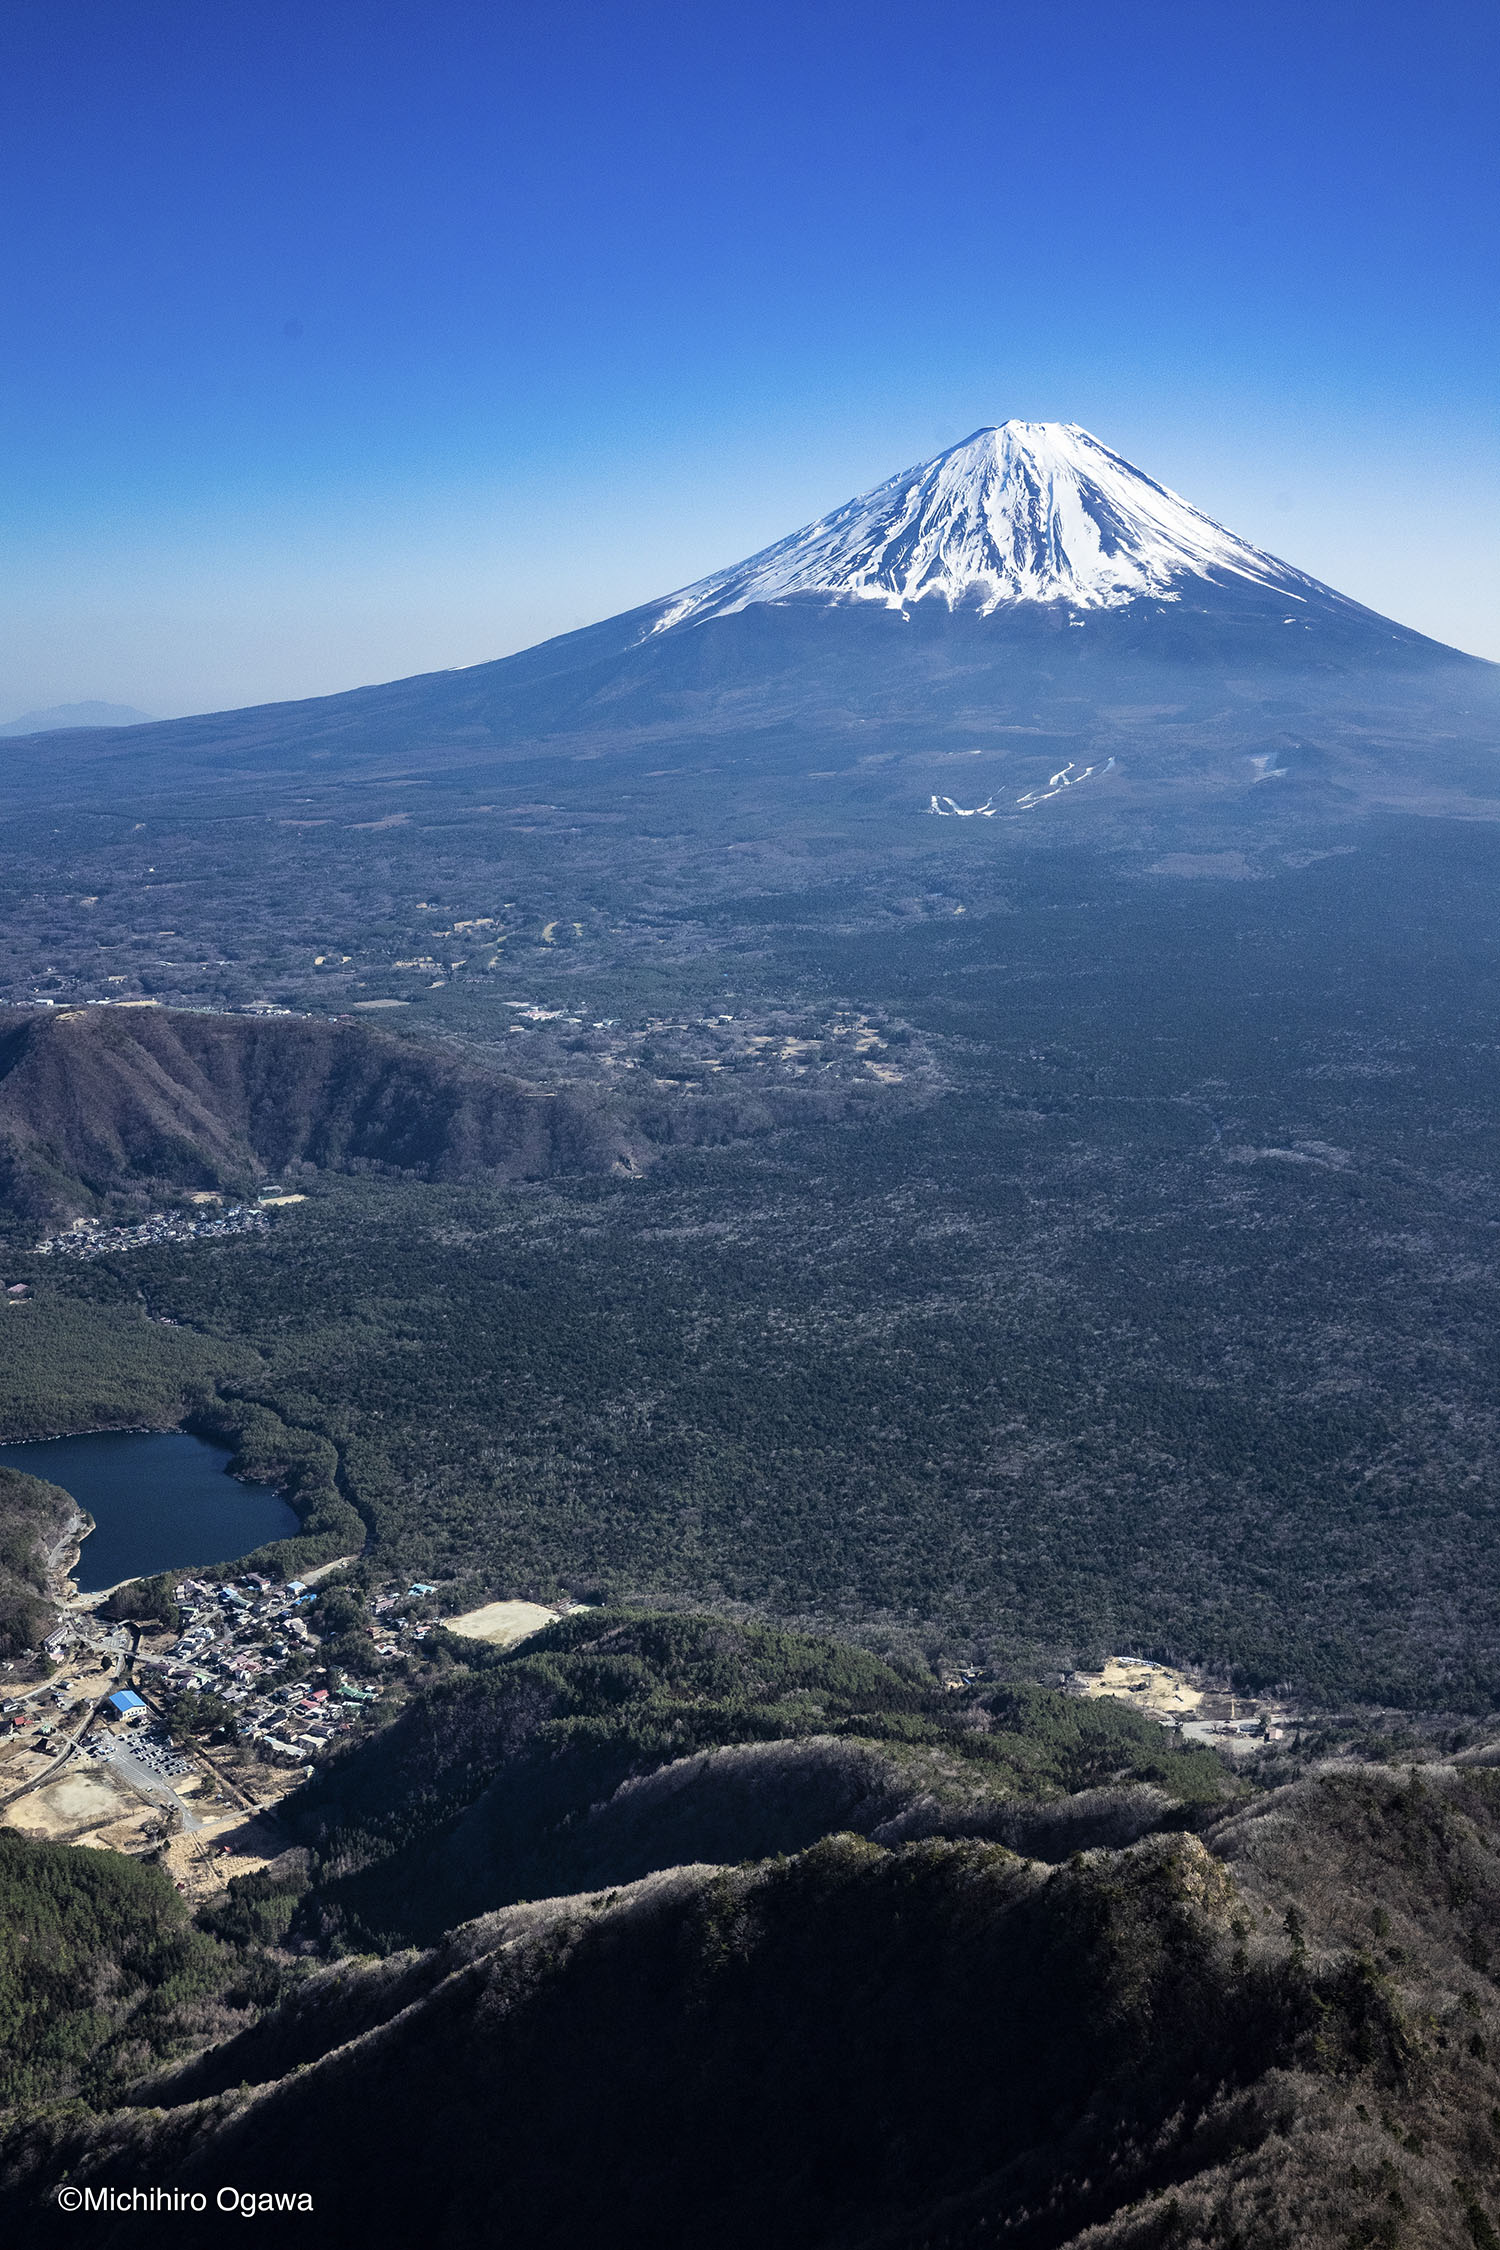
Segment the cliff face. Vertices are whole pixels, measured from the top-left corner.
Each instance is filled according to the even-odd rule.
[[[524,1180],[562,1172],[602,1172],[625,1160],[630,1140],[623,1126],[587,1088],[542,1093],[438,1049],[357,1025],[310,1019],[233,1017],[154,1009],[0,1013],[0,1203],[26,1222],[65,1219],[121,1195],[148,1204],[176,1190],[212,1189],[240,1192],[297,1159],[337,1171],[370,1167],[441,1181],[481,1173]]]

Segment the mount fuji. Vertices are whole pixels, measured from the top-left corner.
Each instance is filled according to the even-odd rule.
[[[804,776],[860,774],[866,795],[897,807],[951,801],[942,761],[969,757],[964,779],[1001,809],[1073,821],[1079,807],[1167,793],[1173,805],[1256,796],[1350,808],[1361,803],[1500,809],[1500,668],[1434,642],[1241,539],[1073,423],[1011,421],[981,430],[742,561],[623,614],[496,661],[307,701],[169,722],[38,736],[0,769],[0,793],[19,805],[110,788],[259,792],[401,775],[495,790],[512,771],[524,793],[586,798],[667,767],[774,792]]]
[[[1116,609],[1143,599],[1179,602],[1186,582],[1228,591],[1255,589],[1294,604],[1330,604],[1352,613],[1359,607],[1307,575],[1249,545],[1128,463],[1077,425],[1013,421],[978,431],[936,458],[907,470],[732,568],[699,581],[676,595],[650,629],[659,632],[796,596],[874,601],[899,611],[926,599],[974,609],[981,617],[1025,603],[1068,604],[1081,610]]]

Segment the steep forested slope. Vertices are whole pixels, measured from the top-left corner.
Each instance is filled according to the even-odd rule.
[[[1129,1840],[1179,1807],[1215,1801],[1224,1777],[1212,1754],[1175,1748],[1155,1725],[1127,1710],[1027,1688],[945,1693],[919,1668],[895,1669],[864,1652],[803,1635],[705,1617],[579,1611],[506,1656],[450,1643],[471,1664],[417,1697],[392,1728],[328,1762],[284,1810],[289,1832],[312,1853],[295,1928],[329,1942],[387,1945],[431,1940],[450,1924],[516,1900],[624,1882],[683,1861],[752,1859],[799,1848],[845,1827],[889,1841],[935,1832],[991,1835],[1050,1858],[1094,1842]]]
[[[307,1020],[246,1018],[142,1009],[6,1013],[0,1017],[0,1197],[22,1215],[56,1217],[122,1192],[146,1201],[183,1189],[242,1189],[297,1159],[337,1170],[363,1166],[437,1179],[485,1169],[507,1177],[536,1177],[558,1170],[604,1170],[621,1155],[625,1137],[584,1094],[533,1095],[521,1082],[466,1063],[451,1053],[356,1025]]]
[[[75,1528],[81,1530],[84,1522],[72,1498],[52,1483],[0,1466],[0,1658],[9,1658],[37,1643],[56,1615],[49,1597],[56,1588]]]
[[[95,2239],[132,2244],[161,2216],[112,2209],[108,2195],[148,2185],[205,2201],[171,2213],[177,2238],[204,2243],[224,2222],[217,2194],[311,2193],[318,2237],[336,2250],[409,2235],[530,2250],[761,2250],[1065,2250],[1491,2250],[1500,2198],[1500,1774],[1485,1748],[1450,1766],[1329,1765],[1267,1792],[1172,1750],[1149,1722],[1040,1691],[941,1693],[930,1677],[827,1641],[685,1617],[579,1613],[528,1652],[473,1659],[283,1808],[292,1849],[190,1919],[162,1875],[97,1854],[0,1838],[0,2015],[9,2061],[0,2149],[0,2216],[40,2244],[81,2222],[54,2207],[59,2183],[92,2193]],[[389,1936],[427,1931],[418,1949],[350,1956],[360,1873],[378,1875]],[[459,1878],[515,1903],[446,1928]],[[522,1867],[564,1895],[517,1898]]]
[[[114,1852],[40,1842],[0,1828],[0,2115],[12,2115],[32,2102],[72,2098],[108,2102],[125,2082],[161,2057],[241,2029],[255,2005],[275,1998],[280,1975],[262,1956],[226,1945],[193,1925],[185,1906],[163,1874]]]
[[[1475,1961],[1500,1900],[1500,1791],[1488,1769],[1380,1770],[1313,1776],[1198,1835],[1158,1836],[1049,1869],[988,1842],[936,1840],[889,1849],[845,1835],[755,1868],[681,1870],[621,1891],[510,1909],[460,1929],[432,1952],[329,1967],[225,2051],[224,2092],[193,2099],[193,2080],[160,2081],[102,2120],[57,2114],[18,2124],[8,2143],[11,2208],[46,2212],[34,2198],[63,2173],[94,2188],[152,2180],[207,2193],[208,2217],[173,2225],[206,2241],[215,2190],[313,2190],[320,2239],[338,2245],[420,2230],[458,2245],[504,2240],[648,2250],[943,2246],[1115,2250],[1489,2247],[1500,2190],[1494,1981]],[[142,2221],[102,2221],[104,2241],[132,2242]]]

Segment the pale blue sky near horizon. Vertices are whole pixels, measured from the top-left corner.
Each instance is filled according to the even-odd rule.
[[[1496,244],[1500,12],[1488,1],[1079,0],[1067,7],[843,0],[586,0],[522,10],[459,0],[132,0],[15,0],[1,21],[0,716],[94,697],[168,715],[319,692],[495,656],[649,598],[750,552],[896,470],[1008,415],[1076,421],[1237,531],[1423,632],[1500,659],[1500,337]]]

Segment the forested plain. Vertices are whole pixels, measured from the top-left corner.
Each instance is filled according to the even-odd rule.
[[[0,1399],[7,1434],[198,1413],[247,1435],[249,1465],[294,1456],[328,1548],[369,1535],[368,1571],[442,1577],[455,1602],[501,1592],[677,1601],[828,1625],[893,1649],[972,1654],[1032,1674],[1131,1645],[1318,1696],[1473,1709],[1493,1699],[1500,1620],[1495,1245],[1500,1219],[1500,956],[1491,909],[1498,853],[1485,829],[1407,820],[1367,824],[1337,848],[1171,855],[1044,852],[984,863],[985,893],[902,916],[870,913],[867,879],[692,910],[686,981],[742,1005],[878,1011],[893,1071],[908,1040],[924,1065],[873,1111],[662,1150],[641,1176],[440,1184],[378,1174],[298,1176],[307,1197],[261,1238],[153,1248],[79,1265],[23,1259],[35,1301],[13,1313]],[[626,1006],[635,966],[546,969],[579,1014]]]

